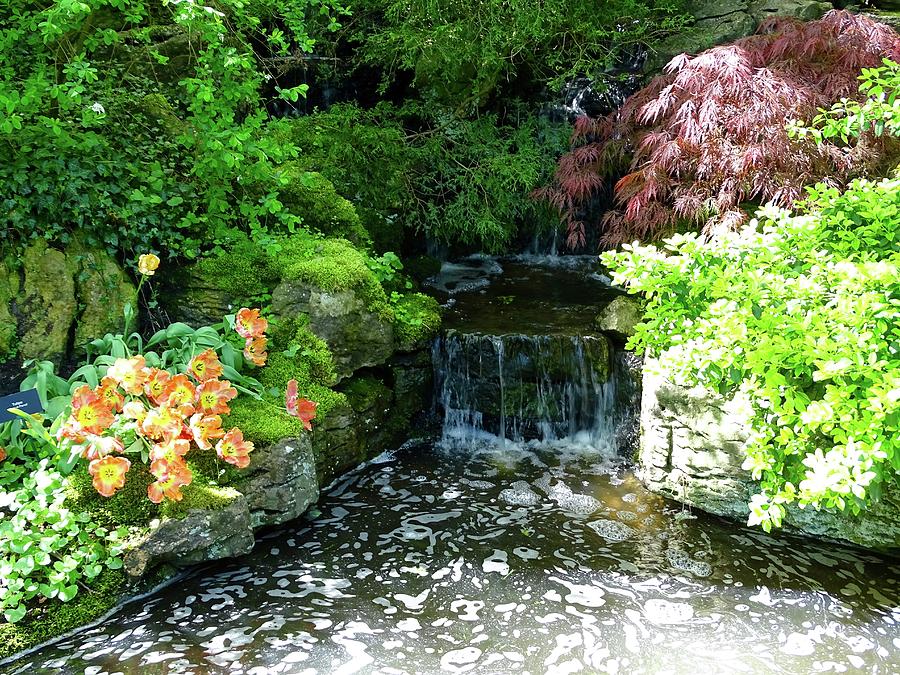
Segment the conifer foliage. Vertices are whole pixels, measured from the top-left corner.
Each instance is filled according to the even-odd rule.
[[[863,16],[835,10],[816,21],[806,22],[778,16],[764,22],[757,34],[694,56],[680,55],[667,64],[665,72],[627,100],[620,110],[604,118],[577,120],[570,150],[558,163],[553,183],[537,193],[559,209],[567,225],[569,247],[584,246],[588,205],[605,186],[614,187],[614,206],[600,218],[601,242],[608,247],[633,240],[655,240],[672,232],[676,225],[688,224],[708,232],[738,228],[748,217],[741,205],[748,202],[767,203],[789,208],[803,193],[803,186],[820,181],[837,186],[878,166],[885,159],[887,139],[873,135],[860,137],[851,145],[839,142],[817,143],[809,138],[792,139],[785,128],[788,120],[808,120],[841,98],[862,99],[857,82],[862,68],[880,66],[885,58],[900,59],[900,37],[890,28]]]

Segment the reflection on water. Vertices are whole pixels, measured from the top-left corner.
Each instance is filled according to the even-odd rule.
[[[887,561],[837,546],[784,537],[773,538],[700,515],[696,518],[644,490],[625,468],[588,450],[560,443],[526,447],[506,442],[501,448],[487,443],[464,451],[417,447],[385,455],[335,483],[308,520],[264,538],[250,556],[198,573],[143,601],[127,606],[105,623],[45,649],[11,670],[15,673],[337,673],[729,673],[900,673],[900,569]]]

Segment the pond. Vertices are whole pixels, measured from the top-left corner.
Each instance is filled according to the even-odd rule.
[[[848,549],[785,536],[773,537],[695,513],[646,492],[619,459],[573,443],[492,443],[487,440],[464,447],[412,446],[385,454],[334,484],[306,520],[262,539],[250,556],[193,573],[147,599],[127,605],[104,623],[38,652],[12,673],[430,673],[435,672],[518,673],[730,673],[899,672],[900,656],[900,569],[886,560]]]

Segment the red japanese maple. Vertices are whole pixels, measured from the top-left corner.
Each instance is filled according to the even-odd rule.
[[[803,195],[803,186],[819,181],[842,184],[852,177],[874,170],[886,157],[885,139],[865,136],[851,146],[790,138],[785,127],[789,119],[808,120],[841,98],[859,99],[858,78],[862,68],[880,66],[884,58],[900,59],[900,36],[889,27],[864,16],[834,10],[818,21],[805,22],[777,16],[764,22],[756,35],[693,56],[679,55],[667,65],[664,73],[628,99],[619,111],[599,119],[579,118],[572,137],[572,150],[560,159],[553,183],[537,192],[560,210],[567,225],[570,248],[585,245],[585,212],[591,199],[617,175],[624,175],[614,184],[614,207],[600,218],[601,242],[607,246],[634,240],[650,240],[669,234],[677,224],[689,224],[707,232],[740,226],[749,217],[741,204],[772,202],[786,208]]]

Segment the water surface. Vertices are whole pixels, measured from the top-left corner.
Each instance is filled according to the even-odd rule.
[[[126,606],[104,623],[40,651],[12,669],[12,673],[247,673],[594,673],[900,673],[900,569],[889,561],[839,546],[783,536],[777,539],[700,514],[696,517],[644,490],[624,465],[593,448],[565,442],[524,445],[484,440],[451,450],[419,445],[384,455],[333,484],[307,519],[262,539],[253,554],[197,572],[151,597]]]

